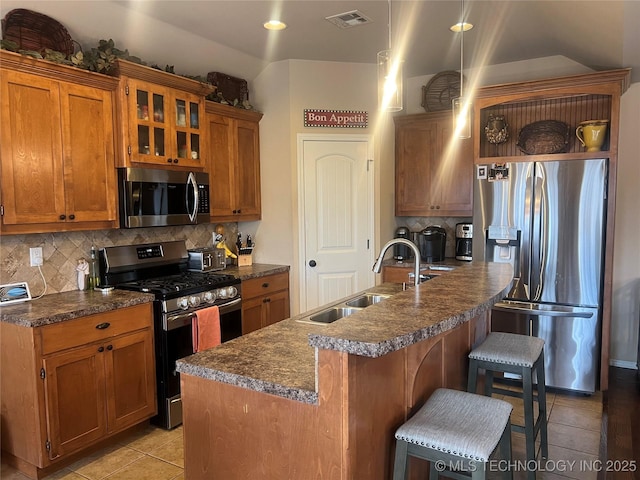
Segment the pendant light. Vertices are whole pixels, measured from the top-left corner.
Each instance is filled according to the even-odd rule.
[[[470,98],[464,96],[463,84],[464,80],[463,70],[464,66],[464,31],[470,30],[473,26],[464,21],[464,0],[461,0],[461,18],[460,23],[451,27],[452,31],[459,32],[460,36],[460,96],[452,100],[454,135],[461,139],[467,139],[471,137],[471,103]]]
[[[395,112],[403,110],[402,62],[396,52],[394,53],[391,48],[391,0],[388,0],[388,16],[389,22],[388,27],[389,39],[388,41],[389,49],[378,52],[377,57],[378,81],[378,96],[379,110],[387,112]]]

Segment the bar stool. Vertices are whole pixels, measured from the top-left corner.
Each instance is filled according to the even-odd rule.
[[[486,479],[490,456],[499,448],[501,460],[511,461],[510,413],[513,405],[503,401],[465,392],[441,388],[436,390],[420,410],[395,432],[396,448],[393,480],[403,480],[407,478],[408,457],[412,456],[431,461],[429,480],[439,479],[439,473],[454,478]],[[502,468],[504,478],[513,479],[512,469]]]
[[[483,343],[468,354],[470,360],[467,391],[476,393],[478,369],[486,369],[484,394],[490,398],[494,392],[523,399],[524,407],[524,426],[511,424],[511,430],[525,433],[527,464],[536,460],[535,447],[535,441],[539,433],[542,458],[548,458],[546,399],[544,357],[544,340],[539,338],[516,334],[497,332],[491,332]],[[522,375],[522,393],[493,386],[493,375],[495,371]],[[534,371],[537,378],[537,395],[533,395],[533,375]],[[533,401],[538,402],[538,419],[534,421]],[[528,468],[528,477],[535,479],[535,469]]]

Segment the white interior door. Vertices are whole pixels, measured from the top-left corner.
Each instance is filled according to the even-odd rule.
[[[307,311],[370,287],[374,284],[372,243],[373,233],[373,194],[372,142],[369,137],[360,135],[322,136],[309,135],[300,138],[302,163],[301,170],[300,190],[303,203],[301,225],[305,229],[301,234],[302,243],[301,258],[304,284],[301,289],[301,311]]]

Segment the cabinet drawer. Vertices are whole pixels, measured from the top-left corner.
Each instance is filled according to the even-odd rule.
[[[110,338],[121,334],[146,328],[152,325],[152,303],[139,305],[115,310],[54,324],[44,326],[37,329],[41,338],[42,356],[55,352]]]
[[[287,272],[277,274],[251,279],[242,282],[242,294],[243,298],[248,299],[289,288],[289,274]]]

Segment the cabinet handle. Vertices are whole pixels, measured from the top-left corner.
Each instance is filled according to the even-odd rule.
[[[111,351],[113,348],[113,346],[112,345],[108,345],[107,348],[107,350]]]
[[[104,351],[104,347],[102,346],[101,345],[98,349],[98,352],[102,352]]]
[[[104,322],[99,324],[94,328],[102,330],[107,328],[111,325],[110,324],[109,322]]]
[[[177,159],[176,157],[174,160],[173,158],[173,163],[177,164],[179,161],[178,157]]]
[[[267,282],[263,283],[262,286],[263,288],[267,288],[269,287],[269,283]]]
[[[172,163],[172,159],[170,158],[168,158],[167,161],[167,163]]]
[[[241,213],[241,209],[238,209],[237,212],[239,215]]]
[[[70,220],[74,220],[75,219],[75,215],[73,214],[72,213],[69,217]]]
[[[436,209],[440,209],[440,206],[438,205],[437,204]]]
[[[67,215],[61,214],[59,217],[60,220],[65,220],[66,216]]]

